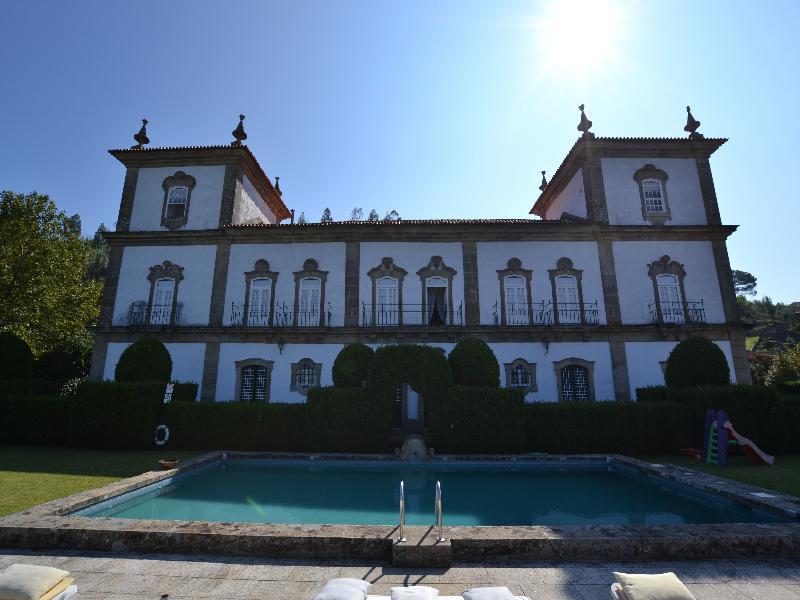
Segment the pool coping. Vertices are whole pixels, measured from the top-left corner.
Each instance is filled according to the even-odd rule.
[[[374,461],[399,462],[393,455],[284,453],[217,451],[181,463],[177,469],[153,471],[52,501],[0,518],[0,547],[39,549],[65,548],[119,552],[192,553],[298,558],[381,560],[404,566],[446,566],[454,562],[487,562],[516,559],[545,560],[644,560],[764,557],[800,558],[800,498],[768,490],[675,465],[650,463],[621,455],[439,455],[432,460],[442,462],[498,461],[515,463],[546,462],[616,462],[706,492],[789,518],[793,522],[671,525],[519,526],[444,526],[445,542],[438,542],[432,527],[406,526],[406,543],[396,544],[397,526],[272,524],[162,520],[146,520],[77,516],[73,512],[224,459]]]

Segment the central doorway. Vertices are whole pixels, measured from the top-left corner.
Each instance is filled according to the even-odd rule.
[[[424,427],[424,406],[423,397],[408,384],[401,383],[396,387],[393,417],[393,428],[398,429],[405,433],[418,433],[423,431]]]

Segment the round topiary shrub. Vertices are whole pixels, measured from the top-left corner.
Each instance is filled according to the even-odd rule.
[[[490,347],[483,341],[477,338],[471,337],[459,341],[449,355],[448,359],[455,384],[469,386],[498,388],[500,384],[500,371],[497,359]]]
[[[689,387],[726,385],[730,383],[730,369],[725,355],[718,346],[706,338],[697,336],[693,336],[682,341],[673,349],[668,358],[665,373],[665,382],[668,387],[684,388]]]
[[[370,367],[367,383],[368,387],[378,392],[387,392],[392,399],[398,384],[405,383],[427,398],[433,398],[442,395],[452,384],[451,372],[446,358],[440,349],[416,344],[403,344],[380,347],[376,352]]]
[[[145,337],[132,344],[123,352],[115,369],[115,382],[148,382],[169,383],[172,371],[172,359],[164,344],[155,338]]]
[[[370,364],[374,356],[374,351],[369,347],[361,343],[352,343],[347,345],[339,352],[333,364],[332,373],[333,382],[335,387],[362,387],[366,381],[368,375]]]
[[[10,332],[2,332],[0,335],[0,380],[18,380],[29,379],[33,375],[34,359],[31,349],[25,341],[16,335]]]

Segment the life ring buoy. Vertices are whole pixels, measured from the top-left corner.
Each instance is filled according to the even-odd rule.
[[[170,435],[169,429],[166,424],[161,424],[156,427],[155,437],[154,441],[156,446],[162,446],[166,444],[169,439]]]

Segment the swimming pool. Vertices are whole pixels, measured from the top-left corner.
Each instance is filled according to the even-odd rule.
[[[776,514],[742,505],[719,496],[614,462],[592,461],[528,462],[435,461],[420,463],[389,461],[234,460],[217,462],[77,511],[74,515],[134,519],[219,521],[248,523],[390,525],[398,523],[399,483],[404,481],[407,525],[431,525],[434,520],[434,482],[442,482],[445,526],[547,525],[552,526],[706,524],[719,523],[783,523],[789,520]]]

